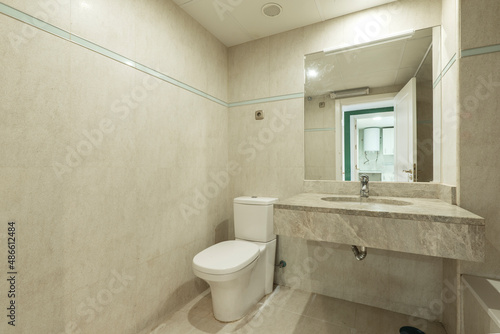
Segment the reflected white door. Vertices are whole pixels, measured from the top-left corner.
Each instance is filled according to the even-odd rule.
[[[416,181],[417,175],[415,175],[416,171],[417,154],[416,127],[416,78],[412,78],[396,96],[394,108],[395,118],[395,156],[394,154],[395,181],[400,182],[412,182]]]

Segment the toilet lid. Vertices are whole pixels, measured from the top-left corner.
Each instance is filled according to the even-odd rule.
[[[242,269],[255,260],[258,256],[260,252],[257,245],[249,242],[237,240],[233,240],[231,241],[227,241],[216,244],[198,253],[193,259],[193,268],[202,272],[210,274],[227,274],[235,272]]]

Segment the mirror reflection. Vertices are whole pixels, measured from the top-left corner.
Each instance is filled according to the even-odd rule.
[[[358,180],[360,174],[368,174],[371,181],[424,182],[433,181],[433,107],[434,101],[432,60],[439,57],[433,49],[433,28],[407,32],[366,44],[337,48],[307,55],[305,59],[305,99],[304,103],[305,141],[305,178],[311,180]]]

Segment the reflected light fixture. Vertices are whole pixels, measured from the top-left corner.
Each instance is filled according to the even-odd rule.
[[[307,72],[307,76],[310,78],[314,78],[317,77],[318,73],[317,71],[313,69],[309,69]]]
[[[358,96],[363,95],[368,95],[369,93],[369,87],[360,87],[362,88],[357,88],[339,91],[334,91],[330,93],[330,97],[331,99],[342,98]]]
[[[415,30],[407,30],[402,32],[395,34],[388,35],[388,36],[363,43],[350,45],[346,46],[340,46],[324,49],[323,52],[326,55],[331,55],[341,53],[346,51],[350,51],[386,43],[388,42],[392,42],[411,38],[414,34]]]

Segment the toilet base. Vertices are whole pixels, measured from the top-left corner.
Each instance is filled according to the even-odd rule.
[[[211,288],[212,300],[212,304],[214,316],[218,321],[225,322],[232,322],[243,318],[250,310],[264,295],[264,286],[261,284],[252,284],[252,281],[256,281],[258,276],[256,274],[258,265],[251,269],[251,275],[242,275],[230,282],[220,282],[214,281],[208,282]]]
[[[265,295],[272,292],[274,268],[274,262],[276,247],[276,239],[266,243],[256,243],[260,248],[260,254],[254,261],[236,273],[216,275],[218,274],[208,274],[194,269],[195,275],[204,280],[208,283],[211,289],[213,313],[215,318],[219,321],[224,322],[232,322],[243,318],[258,302]]]

